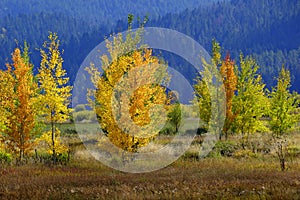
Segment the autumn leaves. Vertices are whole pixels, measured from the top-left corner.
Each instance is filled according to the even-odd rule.
[[[166,86],[170,78],[167,72],[167,66],[153,54],[152,50],[144,47],[136,49],[137,44],[141,41],[139,33],[135,35],[130,32],[125,38],[121,35],[116,35],[112,41],[107,41],[106,46],[110,55],[105,55],[100,58],[104,69],[100,73],[92,63],[86,70],[91,74],[91,81],[96,89],[87,94],[95,98],[88,98],[90,105],[95,111],[105,137],[118,148],[128,152],[137,152],[139,148],[147,145],[158,135],[160,130],[155,126],[159,122],[168,120],[176,126],[174,131],[178,132],[181,118],[180,103],[173,104],[167,91]],[[58,155],[68,151],[67,147],[60,141],[60,130],[56,128],[57,123],[65,122],[69,119],[71,111],[69,107],[72,87],[67,84],[69,80],[66,76],[66,71],[62,68],[63,60],[59,48],[60,44],[56,33],[51,33],[40,51],[41,60],[37,75],[33,76],[32,67],[29,58],[28,48],[26,43],[22,51],[18,48],[13,52],[12,64],[7,64],[7,71],[0,71],[0,84],[1,88],[0,101],[0,123],[1,139],[5,145],[6,150],[13,152],[21,160],[29,154],[34,148],[39,147],[52,156],[52,160],[55,164]],[[240,56],[238,67],[228,54],[222,62],[219,43],[213,42],[213,55],[211,63],[204,63],[204,68],[194,88],[196,94],[195,105],[199,107],[200,117],[205,124],[203,128],[207,130],[209,126],[216,126],[220,124],[211,124],[218,119],[211,119],[213,111],[218,113],[213,116],[225,119],[224,125],[220,126],[216,133],[220,135],[220,139],[234,133],[241,134],[243,139],[242,145],[246,146],[248,134],[266,130],[270,128],[276,135],[281,135],[293,126],[297,119],[297,95],[291,95],[288,90],[289,86],[289,74],[284,68],[279,78],[277,87],[271,93],[267,95],[262,79],[258,72],[258,66],[252,58]],[[226,97],[224,113],[214,110],[220,102],[214,102],[222,96]],[[261,120],[262,116],[270,118],[270,124],[267,128]],[[221,73],[220,80],[213,80],[212,73]],[[50,130],[43,131],[40,124],[50,124]],[[214,81],[220,82],[222,87],[211,89],[214,85]]]
[[[19,161],[23,159],[30,153],[37,143],[44,142],[48,144],[47,150],[51,151],[55,162],[56,153],[61,153],[64,148],[59,141],[59,130],[55,128],[55,123],[64,122],[69,118],[70,109],[68,107],[72,86],[66,86],[69,78],[65,78],[66,73],[62,66],[63,59],[60,54],[59,47],[59,41],[55,33],[49,33],[48,40],[43,46],[45,48],[40,50],[42,58],[39,72],[36,77],[33,74],[33,66],[30,62],[28,48],[27,44],[24,45],[23,52],[17,47],[12,55],[13,64],[7,64],[7,71],[0,71],[0,76],[1,92],[0,96],[1,100],[1,117],[0,124],[2,135],[9,151],[11,151],[19,157]],[[51,123],[51,131],[47,131],[41,135],[41,123]]]

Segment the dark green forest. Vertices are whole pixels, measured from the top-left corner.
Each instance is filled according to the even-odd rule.
[[[39,52],[36,48],[41,46],[49,31],[56,32],[61,39],[65,60],[64,65],[73,83],[79,67],[88,53],[108,35],[127,30],[127,13],[135,14],[136,22],[138,17],[143,18],[148,14],[149,20],[146,26],[166,27],[179,31],[190,36],[204,46],[207,51],[211,52],[211,42],[213,38],[219,41],[222,47],[223,54],[229,53],[236,61],[241,51],[246,55],[252,55],[258,62],[265,82],[269,88],[275,84],[275,78],[283,64],[291,71],[293,90],[300,88],[296,80],[300,73],[300,0],[261,0],[245,1],[241,0],[223,1],[187,1],[146,1],[142,3],[136,3],[132,1],[93,1],[88,4],[83,1],[70,2],[70,0],[61,2],[57,0],[45,3],[37,0],[32,0],[21,2],[17,0],[10,1],[6,0],[0,2],[0,57],[0,67],[5,69],[5,63],[9,62],[10,54],[14,48],[23,44],[25,39],[30,46],[31,57],[35,66],[39,65]],[[171,55],[167,56],[169,64],[174,65],[191,81],[197,76],[186,63]]]

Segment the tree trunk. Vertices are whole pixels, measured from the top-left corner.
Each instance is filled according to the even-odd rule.
[[[53,164],[56,164],[56,158],[55,143],[55,129],[54,124],[53,115],[51,112],[51,127],[52,133],[51,131],[52,146],[52,150],[53,156],[52,154]]]

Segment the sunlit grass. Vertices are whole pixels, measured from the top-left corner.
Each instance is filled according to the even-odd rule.
[[[69,164],[56,166],[39,163],[30,163],[24,166],[2,165],[0,169],[0,193],[1,199],[299,199],[300,177],[300,155],[296,154],[287,160],[287,171],[281,172],[278,161],[273,149],[268,153],[255,152],[256,156],[238,156],[234,153],[230,158],[214,154],[201,160],[197,157],[203,138],[199,136],[195,137],[188,151],[176,161],[170,165],[159,170],[148,173],[135,174],[125,173],[109,168],[98,161],[89,154],[79,137],[75,134],[65,134],[62,139],[71,145],[71,158]],[[153,151],[164,146],[173,140],[174,136],[161,135],[149,146],[144,151]],[[267,145],[268,135],[264,133],[259,133],[248,137],[253,144],[260,148],[263,142]],[[287,139],[293,142],[294,147],[298,149],[300,142],[300,137],[298,133],[290,133]],[[230,135],[228,139],[231,143],[238,145],[240,137]],[[73,126],[65,124],[64,129],[71,128]]]

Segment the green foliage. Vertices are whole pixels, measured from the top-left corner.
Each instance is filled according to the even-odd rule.
[[[36,161],[40,161],[38,162],[46,164],[51,164],[52,160],[53,162],[53,158],[52,154],[44,151],[43,151],[39,153],[38,152],[37,156]],[[70,156],[69,152],[63,152],[65,153],[61,153],[57,154],[56,159],[56,163],[60,164],[64,164],[65,165],[69,162],[70,158]]]
[[[97,121],[95,113],[92,111],[87,110],[83,110],[83,111],[74,112],[73,115],[73,120],[75,120],[77,122],[88,121],[95,122]]]
[[[300,145],[297,145],[293,144],[295,145],[290,145],[287,147],[288,153],[289,154],[291,158],[300,157]]]
[[[278,78],[277,86],[272,89],[271,97],[270,116],[271,120],[269,121],[270,127],[274,135],[273,136],[276,151],[280,164],[281,170],[284,171],[286,167],[286,158],[288,155],[287,151],[288,145],[285,139],[287,131],[291,130],[299,120],[299,113],[297,112],[298,102],[298,93],[291,94],[289,90],[290,86],[290,72],[283,67],[282,68]]]
[[[170,125],[174,127],[174,131],[175,135],[177,132],[178,134],[179,128],[182,124],[182,111],[181,104],[178,102],[177,102],[173,104],[168,112],[168,123],[170,123]]]
[[[264,91],[265,85],[262,81],[262,77],[258,73],[259,66],[257,64],[251,57],[244,58],[242,54],[240,57],[240,69],[238,70],[238,74],[237,95],[233,99],[233,113],[237,113],[237,117],[236,117],[233,125],[233,129],[235,133],[239,133],[246,137],[247,141],[248,134],[252,134],[258,131],[265,131],[266,128],[261,120],[262,116],[267,113],[268,101]]]
[[[77,105],[74,109],[75,112],[84,111],[86,110],[86,108],[84,104],[81,104]]]
[[[238,147],[235,142],[231,141],[227,140],[229,141],[220,141],[216,142],[215,146],[214,146],[212,151],[208,154],[208,157],[220,157],[224,156],[225,157],[229,157],[233,156],[235,152],[238,148]]]
[[[213,56],[211,60],[211,63],[207,63],[204,59],[201,58],[204,66],[204,70],[200,72],[200,77],[197,78],[197,82],[194,86],[196,96],[194,100],[194,105],[198,105],[200,114],[199,115],[201,120],[200,123],[200,128],[208,130],[208,127],[217,127],[221,126],[220,122],[223,120],[220,120],[224,117],[224,113],[221,108],[225,106],[223,101],[225,97],[225,93],[224,88],[222,82],[221,76],[219,76],[219,67],[221,63],[221,59],[220,46],[214,39],[212,45],[213,53],[212,51]],[[219,133],[222,131],[220,130],[213,130]],[[214,115],[215,119],[211,119]]]
[[[290,84],[290,72],[283,67],[278,78],[277,86],[272,89],[272,93],[270,95],[271,99],[270,114],[269,113],[271,120],[269,121],[271,130],[275,135],[276,137],[283,136],[287,131],[291,130],[299,119],[299,113],[297,112],[298,102],[298,94],[294,93],[290,93],[289,89],[291,85]]]
[[[200,127],[207,130],[210,121],[211,115],[211,98],[206,82],[203,80],[197,80],[197,82],[195,86],[194,87],[196,93],[197,99],[194,100],[194,104],[197,106],[199,106],[199,112],[200,110],[199,116],[203,123],[205,123]]]
[[[11,154],[4,152],[0,151],[0,164],[8,164],[12,162],[13,158]]]

